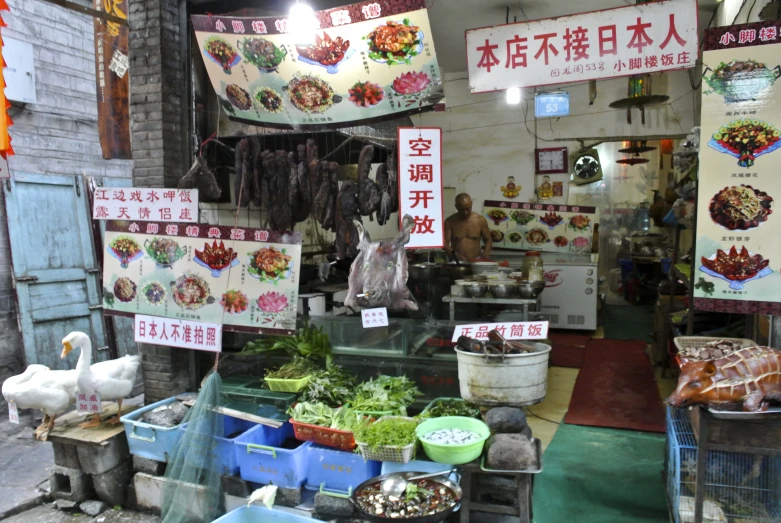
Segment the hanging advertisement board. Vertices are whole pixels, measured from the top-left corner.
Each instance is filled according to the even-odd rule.
[[[406,249],[423,249],[442,248],[444,244],[444,218],[442,164],[442,132],[441,128],[399,127],[398,131],[399,215],[400,224],[405,214],[413,217],[415,221],[410,240],[406,245]]]
[[[223,330],[256,333],[292,333],[295,327],[301,254],[301,233],[282,233],[264,230],[199,224],[122,221],[108,221],[103,244],[107,251],[103,265],[104,307],[106,314],[132,316],[137,314],[223,325]]]
[[[540,203],[527,203],[492,201],[485,201],[483,213],[488,222],[494,248],[576,254],[591,253],[593,233],[597,218],[595,207],[559,205]]]
[[[94,190],[93,219],[98,220],[126,220],[172,222],[198,222],[198,189],[188,189],[106,188],[102,187]]]
[[[283,17],[238,17],[214,15],[192,17],[199,50],[222,107],[232,120],[272,127],[294,128],[342,127],[346,124],[390,119],[431,108],[443,98],[442,82],[427,12],[424,0],[383,0],[357,3],[315,13],[319,26],[312,43],[301,43],[290,31],[291,21]]]
[[[466,31],[467,59],[470,89],[472,93],[506,90],[511,87],[529,87],[579,82],[694,67],[698,54],[698,9],[696,0],[667,0],[617,8],[549,19],[521,22]]]
[[[776,21],[710,29],[706,32],[703,59],[704,76],[703,83],[701,141],[699,160],[696,249],[692,274],[696,309],[740,313],[781,314],[781,245],[778,240],[779,213],[774,209],[776,199],[781,197],[781,183],[777,171],[781,145],[781,88],[776,81],[781,75],[781,36]]]

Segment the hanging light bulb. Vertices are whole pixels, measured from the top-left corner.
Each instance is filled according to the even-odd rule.
[[[506,90],[506,100],[507,104],[514,105],[520,104],[522,97],[521,89],[518,87],[512,87]]]
[[[308,4],[298,1],[291,7],[288,18],[288,22],[289,32],[294,39],[294,43],[304,44],[313,43],[316,31],[319,27],[319,23],[312,8]]]

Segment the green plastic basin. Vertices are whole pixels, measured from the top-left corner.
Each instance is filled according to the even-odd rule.
[[[416,433],[423,446],[425,453],[432,461],[444,464],[453,465],[465,464],[475,460],[481,456],[485,441],[490,437],[490,430],[484,422],[473,418],[452,416],[431,419],[420,424],[416,429]],[[464,444],[444,444],[427,442],[423,437],[432,431],[453,428],[472,431],[480,435],[482,439],[476,442]]]

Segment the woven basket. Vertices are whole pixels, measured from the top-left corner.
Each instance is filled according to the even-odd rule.
[[[418,440],[410,444],[402,447],[394,446],[380,446],[375,449],[371,449],[369,445],[356,440],[356,444],[365,460],[382,461],[401,463],[407,463],[415,458]],[[385,416],[378,419],[375,423],[388,419],[401,419],[415,421],[411,418],[398,416]]]
[[[749,339],[733,338],[705,337],[687,336],[679,336],[674,339],[675,345],[679,351],[692,348],[701,348],[710,342],[722,340],[736,344],[739,344],[741,349],[742,348],[757,346],[757,343]]]
[[[291,418],[290,422],[293,426],[296,439],[303,441],[311,441],[318,444],[331,447],[335,447],[347,451],[351,451],[355,449],[356,445],[353,432],[335,429],[298,422]]]

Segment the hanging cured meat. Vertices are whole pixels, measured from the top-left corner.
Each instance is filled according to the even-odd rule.
[[[266,212],[263,227],[267,227],[269,222],[270,198],[271,192],[271,188],[276,176],[276,158],[273,152],[269,150],[265,150],[260,154],[261,170],[261,191],[262,209]]]
[[[244,137],[237,145],[235,151],[235,196],[238,206],[244,208],[248,206],[251,199],[251,185],[252,169],[250,140]]]
[[[278,149],[275,154],[276,171],[273,180],[269,185],[270,192],[268,214],[268,219],[270,227],[274,230],[283,231],[292,229],[292,216],[288,198],[291,169],[291,165],[290,158],[287,152]]]
[[[354,258],[358,255],[359,233],[355,223],[361,223],[358,200],[359,194],[359,187],[351,180],[347,180],[342,186],[337,195],[335,208],[336,242],[337,255],[339,259]]]
[[[386,163],[388,176],[388,193],[390,196],[392,212],[398,212],[399,208],[398,181],[398,168],[394,152],[391,152],[388,156]]]
[[[371,165],[374,155],[374,147],[370,145],[366,145],[362,150],[359,157],[358,172],[359,206],[359,211],[362,216],[369,216],[372,220],[372,214],[380,210],[381,196],[380,191],[376,183],[368,177],[371,170]]]
[[[299,199],[297,207],[297,211],[293,216],[294,222],[299,223],[305,221],[310,215],[312,211],[312,202],[313,198],[310,180],[310,175],[307,158],[307,146],[302,144],[297,147],[298,160],[297,169],[297,183],[299,191]]]
[[[262,155],[260,140],[256,137],[252,137],[250,140],[250,148],[252,172],[250,185],[251,193],[251,201],[254,206],[260,207],[262,203],[262,166],[261,153]]]

